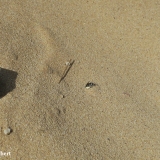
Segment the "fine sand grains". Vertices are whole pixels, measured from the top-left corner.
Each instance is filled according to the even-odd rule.
[[[160,47],[159,43],[160,9],[157,0],[148,1],[104,0],[99,1],[89,0],[76,1],[74,0],[60,1],[62,0],[6,1],[0,0],[0,67],[17,73],[14,89],[4,94],[0,94],[0,125],[1,129],[0,136],[0,151],[7,153],[11,153],[10,159],[17,160],[43,159],[48,160],[133,160],[159,160],[160,154],[160,115],[159,105],[160,89],[160,71],[159,55]],[[5,90],[4,84],[0,82],[1,92]],[[69,62],[70,58],[76,62],[70,67],[73,61]],[[8,159],[8,157],[2,157],[0,154],[0,159]]]

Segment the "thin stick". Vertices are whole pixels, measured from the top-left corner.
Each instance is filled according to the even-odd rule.
[[[61,78],[59,82],[59,83],[64,79],[71,68],[74,62],[74,59],[73,61],[70,59],[69,63],[65,69]]]

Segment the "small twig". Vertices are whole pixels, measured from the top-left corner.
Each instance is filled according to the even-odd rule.
[[[74,59],[73,62],[70,58],[70,60],[64,71],[62,76],[59,82],[59,83],[64,79],[71,68],[74,62]]]

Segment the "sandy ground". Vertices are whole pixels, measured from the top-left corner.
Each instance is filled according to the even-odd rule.
[[[6,160],[6,159],[17,160],[160,160],[160,154],[160,47],[160,2],[157,0],[82,0],[36,0],[32,1],[22,0],[0,0],[0,66],[2,69],[0,71],[0,124],[1,129],[0,136],[0,158]],[[70,59],[75,61],[64,79],[58,83]],[[89,89],[84,88],[88,81],[97,84]],[[3,131],[9,127],[13,130],[9,135],[5,135]]]

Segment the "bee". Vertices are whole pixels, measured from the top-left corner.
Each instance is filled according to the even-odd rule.
[[[85,86],[86,89],[93,88],[91,87],[96,86],[96,84],[92,82],[88,82]]]

